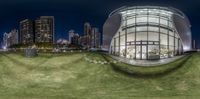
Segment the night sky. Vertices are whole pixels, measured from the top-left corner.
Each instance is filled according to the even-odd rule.
[[[83,33],[83,26],[85,22],[90,22],[92,26],[100,28],[100,31],[102,31],[102,27],[110,12],[120,7],[128,5],[145,5],[170,6],[178,9],[185,13],[188,16],[192,26],[192,31],[193,39],[197,40],[198,48],[200,48],[200,34],[198,30],[200,29],[200,0],[165,0],[167,1],[161,0],[0,0],[0,41],[2,41],[2,36],[4,32],[9,32],[11,29],[16,28],[18,29],[19,25],[19,21],[20,21],[27,18],[35,20],[37,17],[42,16],[50,15],[51,16],[55,16],[55,29],[56,39],[61,38],[67,38],[69,34],[67,34],[70,29],[73,29],[78,33],[82,35]]]

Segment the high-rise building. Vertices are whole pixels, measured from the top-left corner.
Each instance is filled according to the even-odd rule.
[[[91,27],[90,23],[86,22],[84,25],[84,35],[91,35]]]
[[[18,30],[14,29],[12,30],[8,33],[4,33],[3,38],[3,40],[4,46],[8,47],[15,44],[18,44]]]
[[[4,33],[3,36],[3,44],[5,47],[9,46],[8,41],[8,33]]]
[[[35,42],[39,43],[44,42],[49,43],[53,43],[54,41],[54,17],[52,16],[42,16],[36,20],[35,21]]]
[[[85,36],[81,36],[79,39],[79,45],[81,45],[85,48],[86,48],[87,42],[86,41],[87,37]]]
[[[69,43],[72,44],[76,44],[77,45],[81,43],[79,43],[80,41],[80,37],[78,33],[74,33],[76,32],[74,30],[70,30],[69,33]]]
[[[101,41],[101,36],[98,28],[92,28],[91,41],[91,47],[94,48],[100,48],[100,41],[101,43],[100,39]]]
[[[20,43],[27,44],[34,43],[34,28],[33,21],[28,19],[26,19],[20,22]]]
[[[78,33],[74,34],[74,36],[72,37],[72,41],[71,44],[73,44],[78,45],[79,43],[79,41],[80,37]]]
[[[10,33],[9,33],[11,37],[11,43],[12,45],[20,43],[19,42],[19,33],[17,29],[13,29],[13,31],[12,29]]]
[[[71,42],[72,44],[72,37],[75,35],[74,30],[70,30],[68,34],[69,34],[69,40],[68,38],[70,44]]]
[[[86,44],[85,42],[86,45],[83,45],[88,47],[86,48],[90,48],[91,46],[91,35],[92,31],[91,33],[92,29],[90,23],[86,22],[84,25],[84,35],[86,40]]]

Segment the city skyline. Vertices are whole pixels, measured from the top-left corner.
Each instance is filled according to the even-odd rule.
[[[32,41],[30,42],[26,40],[25,41],[28,43],[34,43],[35,41],[35,43],[39,41],[37,39],[38,31],[42,31],[41,32],[43,31],[41,27],[42,26],[39,26],[40,28],[38,28],[38,24],[39,25],[41,24],[42,21],[41,20],[43,19],[43,22],[45,21],[44,19],[47,18],[53,18],[53,21],[55,21],[54,18],[55,20],[54,16],[40,16],[36,17],[34,20],[34,18],[30,18],[19,20],[21,21],[15,21],[18,22],[17,26],[12,28],[9,27],[9,29],[3,33],[2,38],[2,42],[3,40],[3,35],[8,32],[13,30],[17,30],[21,32],[18,33],[19,38],[18,39],[20,40],[17,40],[21,43],[23,43],[21,36],[23,34],[23,30],[24,26],[22,29],[22,24],[23,26],[25,23],[25,27],[27,25],[31,27],[26,27],[25,30],[25,33],[31,34],[32,36]],[[70,41],[69,37],[71,36],[67,33],[72,30],[77,34],[81,36],[85,36],[85,32],[84,27],[85,24],[90,24],[91,28],[90,32],[92,32],[92,30],[93,28],[97,28],[100,33],[100,29],[98,27],[92,27],[94,26],[89,23],[91,22],[87,22],[83,23],[82,28],[83,26],[82,32],[76,32],[79,30],[70,29],[65,31],[65,33],[55,35],[57,34],[54,33],[55,31],[54,27],[55,28],[54,24],[55,26],[55,22],[53,22],[53,31],[52,29],[53,33],[52,33],[53,35],[52,40],[55,44],[57,40],[62,39],[66,39]],[[55,36],[60,35],[60,37],[57,37]],[[0,41],[2,44],[1,40],[1,36],[0,39]],[[42,24],[44,25],[47,23],[44,23]],[[27,31],[26,30],[31,30],[27,32]],[[32,33],[27,33],[30,32]],[[100,34],[102,34],[101,32]],[[22,30],[22,33],[21,31]],[[63,36],[64,35],[66,36]]]
[[[200,36],[198,33],[198,22],[200,22],[199,18],[200,14],[196,13],[199,8],[200,2],[194,0],[190,1],[184,0],[176,0],[178,1],[170,0],[166,1],[158,0],[146,0],[142,1],[136,0],[135,1],[129,0],[120,0],[116,1],[112,0],[108,1],[104,0],[98,1],[92,0],[81,0],[83,1],[75,0],[40,0],[31,0],[27,1],[23,0],[18,0],[14,1],[8,0],[2,0],[1,2],[0,0],[1,9],[7,9],[5,10],[1,10],[2,13],[5,13],[0,16],[1,20],[0,21],[0,39],[2,42],[2,37],[3,33],[10,31],[12,29],[16,28],[18,29],[19,24],[18,24],[20,20],[27,19],[34,19],[38,17],[39,16],[54,16],[55,18],[55,33],[56,39],[63,37],[68,38],[68,31],[72,29],[74,30],[81,35],[83,35],[84,31],[83,30],[83,26],[85,22],[90,22],[93,27],[98,27],[101,33],[102,31],[102,27],[107,17],[107,15],[115,9],[125,5],[157,5],[170,6],[179,9],[185,13],[189,18],[190,22],[191,20],[193,38],[197,41],[197,47],[200,47],[200,40],[198,40]],[[36,5],[37,3],[37,6],[33,6]]]

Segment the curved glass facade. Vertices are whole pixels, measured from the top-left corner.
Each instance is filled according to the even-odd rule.
[[[159,9],[148,7],[127,7],[109,16],[116,14],[116,13],[121,15],[121,26],[120,26],[118,31],[114,35],[112,38],[110,45],[109,52],[114,55],[130,59],[159,59],[172,57],[179,54],[183,53],[183,45],[182,41],[183,41],[180,36],[176,29],[173,18],[174,12],[170,10],[161,8],[163,9],[157,8]]]

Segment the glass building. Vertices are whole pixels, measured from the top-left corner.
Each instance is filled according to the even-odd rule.
[[[131,7],[123,7],[116,10],[111,13],[105,23],[103,29],[103,49],[109,51],[109,53],[117,56],[126,58],[131,59],[149,60],[156,59],[160,59],[174,57],[175,55],[179,55],[187,51],[191,51],[191,29],[190,31],[191,26],[187,17],[180,11],[174,8],[169,7],[147,6],[135,6]]]

